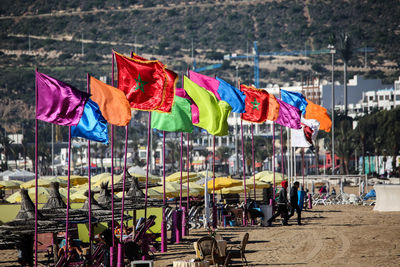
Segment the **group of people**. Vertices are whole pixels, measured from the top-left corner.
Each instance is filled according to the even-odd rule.
[[[296,211],[297,214],[297,224],[302,226],[301,219],[301,213],[302,207],[299,206],[299,202],[298,191],[300,185],[298,181],[294,182],[294,183],[290,190],[290,199],[288,200],[287,193],[288,183],[285,179],[281,184],[282,188],[279,193],[277,204],[277,210],[275,214],[268,220],[268,226],[272,226],[272,222],[279,216],[282,216],[282,225],[289,225],[288,222],[289,218],[293,216]]]

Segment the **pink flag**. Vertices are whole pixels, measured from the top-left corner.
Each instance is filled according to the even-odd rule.
[[[189,71],[189,77],[193,82],[211,92],[215,95],[218,100],[221,100],[221,98],[218,92],[218,90],[220,82],[217,80],[213,78],[198,73],[193,71]]]
[[[276,99],[280,105],[279,110],[279,115],[276,121],[275,122],[283,126],[285,126],[294,129],[300,129],[301,127],[301,113],[299,109],[279,99]]]
[[[183,98],[190,100],[191,104],[192,122],[194,124],[198,124],[199,122],[199,110],[197,106],[193,100],[191,98],[186,92],[183,88],[176,88],[175,95],[176,95]]]
[[[77,125],[83,113],[85,104],[89,98],[88,94],[52,77],[36,71],[37,93],[36,119],[60,125],[71,126]]]

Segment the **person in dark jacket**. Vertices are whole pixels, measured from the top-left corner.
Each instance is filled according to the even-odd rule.
[[[287,192],[288,182],[285,180],[281,183],[282,188],[279,193],[279,195],[277,203],[277,212],[266,222],[268,222],[268,226],[272,226],[272,221],[274,221],[280,214],[283,220],[282,223],[284,225],[288,225],[288,211],[287,204],[288,206]]]
[[[293,216],[296,209],[297,217],[297,221],[298,225],[301,225],[301,210],[298,204],[298,193],[299,183],[297,180],[293,185],[290,191],[290,209],[289,218]]]

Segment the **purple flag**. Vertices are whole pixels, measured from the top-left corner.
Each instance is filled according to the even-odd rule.
[[[77,125],[83,113],[85,104],[90,95],[52,77],[36,71],[37,90],[36,119],[60,125],[71,126]]]
[[[280,105],[279,111],[279,115],[276,121],[275,122],[283,126],[285,126],[294,129],[301,129],[301,113],[299,109],[279,99],[276,99]]]

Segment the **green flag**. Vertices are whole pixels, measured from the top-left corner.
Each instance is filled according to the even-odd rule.
[[[178,96],[174,96],[174,103],[172,107],[171,113],[162,113],[155,111],[152,112],[151,127],[160,130],[171,132],[187,132],[191,133],[193,130],[193,125],[192,123],[190,101],[187,99],[182,98]]]
[[[227,119],[232,109],[228,103],[224,101],[219,101],[214,94],[202,87],[198,85],[185,76],[184,79],[184,89],[196,104],[199,110],[199,123],[194,125],[202,128],[206,130],[211,134],[217,136],[223,136],[228,135],[228,126]]]

